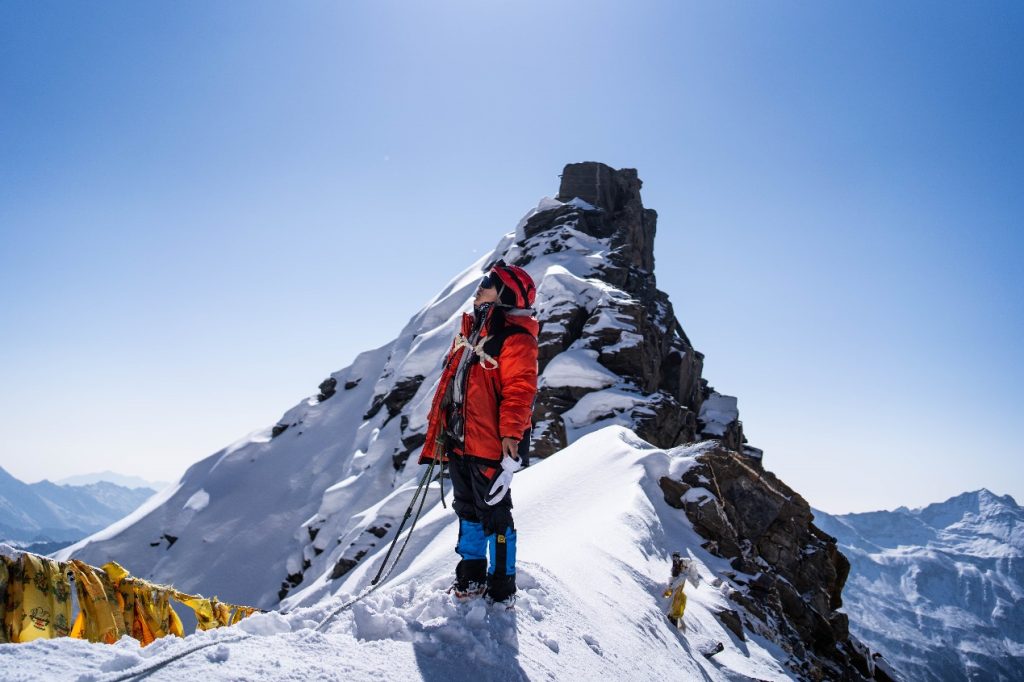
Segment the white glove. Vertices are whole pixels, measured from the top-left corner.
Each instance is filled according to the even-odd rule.
[[[501,471],[496,478],[485,500],[488,505],[494,505],[501,501],[507,493],[510,487],[514,473],[522,468],[521,460],[505,456],[501,463]]]

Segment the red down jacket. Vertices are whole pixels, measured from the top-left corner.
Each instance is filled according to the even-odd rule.
[[[502,460],[501,437],[520,439],[531,424],[533,403],[537,388],[537,338],[539,324],[535,317],[528,315],[515,315],[510,312],[506,316],[506,325],[523,327],[528,333],[512,333],[504,339],[495,369],[488,362],[474,362],[468,369],[464,405],[465,412],[464,445],[464,454],[495,461]],[[456,347],[454,340],[445,361],[444,370],[433,397],[424,447],[418,460],[420,464],[429,463],[436,455],[446,459],[446,453],[437,452],[437,440],[444,432],[446,417],[441,403],[466,347]],[[473,314],[465,313],[462,319],[461,336],[469,336],[472,330]],[[490,336],[495,308],[491,308],[484,322],[484,335]]]

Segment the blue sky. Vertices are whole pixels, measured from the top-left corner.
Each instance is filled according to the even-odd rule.
[[[277,418],[360,351],[386,343],[448,279],[494,245],[540,197],[555,194],[563,164],[591,159],[640,171],[645,205],[658,210],[657,279],[705,362],[705,377],[721,392],[737,396],[749,441],[766,450],[766,465],[816,506],[834,513],[922,505],[982,486],[1024,501],[1024,452],[1014,427],[1024,407],[1022,229],[1024,214],[1024,9],[1019,3],[882,3],[468,2],[136,3],[5,2],[0,8],[0,464],[26,481],[107,469],[170,481],[196,460]]]

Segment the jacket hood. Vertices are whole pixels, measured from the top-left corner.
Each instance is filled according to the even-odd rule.
[[[536,313],[534,309],[530,308],[505,308],[506,323],[522,327],[531,333],[535,339],[539,333],[539,322],[536,317]],[[472,329],[474,313],[463,313],[463,333],[468,335],[468,329]],[[488,312],[488,317],[492,314],[493,309]]]

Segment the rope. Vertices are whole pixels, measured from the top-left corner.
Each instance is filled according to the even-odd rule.
[[[334,609],[313,628],[313,632],[318,632],[337,615],[368,596],[385,583],[399,562],[411,538],[426,501],[430,480],[437,462],[441,461],[440,476],[443,476],[444,462],[438,457],[434,457],[417,487],[416,491],[377,574],[367,589],[357,596]],[[231,637],[220,638],[199,644],[147,665],[124,671],[117,677],[103,678],[102,682],[123,682],[142,679],[173,662],[214,645],[239,642],[252,636],[248,632]],[[412,515],[412,521],[405,539],[397,554],[393,563],[387,568],[388,560],[401,535],[405,524]],[[413,517],[412,512],[418,499],[420,503]],[[442,504],[444,503],[442,481]]]
[[[137,680],[142,679],[171,663],[201,650],[217,644],[225,644],[237,642],[253,636],[246,633],[227,638],[221,638],[196,645],[148,665],[138,667],[124,671],[116,677],[108,678],[100,678],[102,682],[124,682],[128,680]]]
[[[377,574],[371,582],[370,586],[357,596],[334,609],[312,630],[319,631],[336,616],[368,596],[387,581],[394,569],[398,564],[410,540],[423,508],[427,497],[425,490],[428,486],[435,466],[442,458],[434,457],[427,469],[419,485],[407,510]],[[406,522],[410,517],[418,498],[419,506],[414,516],[407,535],[393,563],[388,568],[387,563],[390,556],[399,539]],[[442,474],[444,465],[442,460],[441,468]]]

